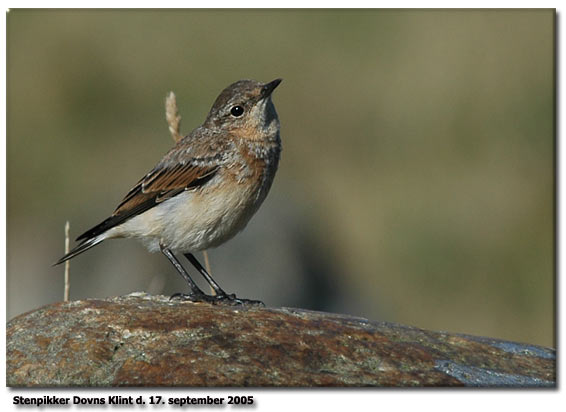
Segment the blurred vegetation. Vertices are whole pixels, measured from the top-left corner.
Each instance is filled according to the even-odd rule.
[[[210,252],[213,274],[226,290],[279,305],[336,311],[439,330],[476,334],[554,346],[554,10],[491,11],[341,10],[236,11],[190,10],[146,11],[10,10],[7,18],[7,299],[9,317],[63,297],[62,268],[49,266],[63,253],[65,220],[70,220],[73,238],[109,215],[126,192],[173,145],[165,123],[163,102],[168,91],[175,90],[185,134],[202,122],[217,94],[230,83],[244,77],[265,81],[280,77],[285,79],[273,96],[281,120],[284,151],[278,175],[266,203],[244,232],[224,246]],[[138,290],[168,294],[185,289],[165,257],[149,254],[133,240],[107,241],[71,262],[71,299],[116,295]]]

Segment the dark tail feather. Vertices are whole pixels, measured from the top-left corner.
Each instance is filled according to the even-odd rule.
[[[75,247],[68,253],[66,254],[60,259],[52,265],[54,266],[58,265],[74,257],[96,245],[104,240],[106,238],[99,236],[92,238],[84,241]]]
[[[75,239],[78,241],[85,239],[90,239],[94,238],[103,233],[110,228],[116,225],[116,221],[120,220],[118,216],[111,216],[99,224],[92,228],[87,231]]]

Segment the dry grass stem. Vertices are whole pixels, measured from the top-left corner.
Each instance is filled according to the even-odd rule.
[[[70,283],[70,260],[66,260],[64,268],[64,300],[65,302],[69,301]],[[69,221],[66,221],[65,228],[65,254],[69,253],[70,241],[69,242],[70,225]]]
[[[207,250],[203,251],[203,254],[205,262],[205,268],[208,273],[212,276],[212,274],[210,266],[209,257],[207,251],[205,251]],[[210,287],[212,295],[213,294],[215,294],[214,288]]]
[[[168,124],[169,130],[175,142],[177,142],[183,137],[180,133],[180,127],[181,117],[178,112],[176,97],[172,91],[167,95],[165,103],[166,115],[166,119]]]

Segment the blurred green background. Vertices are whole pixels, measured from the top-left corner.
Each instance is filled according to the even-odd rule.
[[[284,149],[279,171],[268,199],[243,233],[210,253],[213,275],[226,290],[276,306],[282,305],[345,313],[432,329],[489,336],[554,347],[554,11],[324,10],[181,10],[160,11],[10,10],[7,16],[7,318],[63,298],[63,267],[50,267],[63,253],[65,220],[70,220],[72,238],[106,218],[134,183],[149,170],[173,144],[164,117],[164,97],[172,89],[177,95],[184,134],[201,124],[219,91],[242,77],[268,81],[281,76],[284,80],[273,96],[281,120]],[[113,240],[104,243],[71,261],[71,299],[112,296],[140,290],[168,294],[186,290],[184,283],[164,256],[149,254],[134,240]]]

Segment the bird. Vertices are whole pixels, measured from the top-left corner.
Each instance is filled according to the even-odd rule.
[[[197,302],[262,305],[261,301],[239,298],[224,291],[195,257],[194,253],[218,246],[231,239],[245,227],[265,199],[272,185],[278,166],[281,153],[280,122],[272,100],[272,93],[283,80],[279,78],[265,84],[254,80],[239,80],[225,88],[215,100],[203,124],[178,141],[148,173],[139,180],[118,205],[112,215],[77,238],[80,243],[58,260],[54,265],[60,264],[82,253],[107,239],[132,238],[140,240],[150,252],[162,252],[189,285],[190,293],[176,293],[171,297]],[[208,295],[200,289],[177,258],[178,253],[184,255],[204,278],[214,291],[214,295]]]

